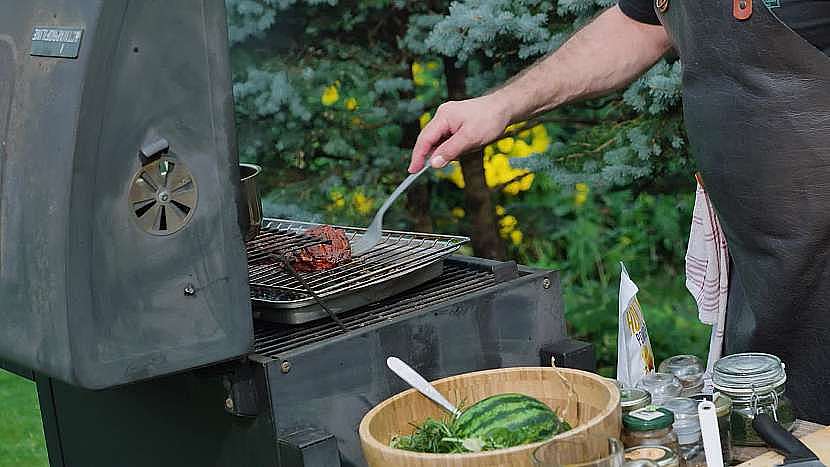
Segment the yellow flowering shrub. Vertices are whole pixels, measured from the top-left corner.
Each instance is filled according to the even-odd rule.
[[[339,100],[339,83],[335,81],[335,83],[325,88],[321,97],[321,103],[326,106],[331,106]]]
[[[589,187],[584,183],[577,183],[575,186],[574,203],[576,207],[582,206],[587,200],[589,191]]]
[[[465,212],[464,208],[456,207],[451,210],[451,215],[456,218],[460,219],[464,217],[465,216]]]
[[[510,238],[513,245],[518,246],[520,245],[523,239],[523,233],[519,230],[513,230],[510,234]]]
[[[358,213],[364,215],[369,214],[373,211],[374,205],[374,201],[370,198],[366,196],[361,192],[356,192],[352,199],[355,209]]]
[[[424,112],[419,118],[420,128],[422,129],[428,124],[431,119],[431,114],[428,112]]]
[[[352,97],[349,97],[345,102],[345,106],[348,110],[353,111],[357,109],[358,107],[358,102],[356,98]]]
[[[529,129],[523,130],[514,137],[505,137],[484,148],[484,158],[485,178],[488,187],[493,188],[502,186],[502,191],[509,195],[516,195],[531,188],[534,180],[534,174],[526,170],[513,168],[509,159],[527,157],[531,155],[545,152],[549,147],[551,142],[550,137],[543,125],[537,125]],[[440,172],[438,176],[447,179],[461,189],[465,186],[460,165],[452,163],[447,170]],[[523,128],[525,123],[521,122],[510,126],[505,131],[514,132]]]

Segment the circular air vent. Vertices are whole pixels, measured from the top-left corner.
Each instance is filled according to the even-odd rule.
[[[171,158],[163,157],[142,167],[133,178],[129,194],[129,208],[138,226],[147,233],[154,235],[169,235],[183,228],[191,219],[197,203],[197,187],[191,172],[180,162]]]

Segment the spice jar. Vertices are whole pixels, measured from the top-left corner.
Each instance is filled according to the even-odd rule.
[[[667,399],[680,396],[682,386],[679,380],[671,373],[659,373],[647,373],[636,386],[645,390],[651,395],[653,404],[660,406]]]
[[[701,430],[698,412],[698,402],[690,398],[674,398],[666,401],[663,407],[671,411],[674,415],[675,420],[673,424],[673,428],[677,436],[679,446],[680,462],[682,466],[691,467],[706,467],[706,461],[701,434]]]
[[[633,465],[648,465],[646,464],[637,464],[638,461],[649,461],[660,467],[680,467],[679,459],[676,453],[672,450],[663,446],[640,446],[631,448],[625,450],[626,467],[630,463]]]
[[[622,440],[625,447],[629,448],[639,446],[664,446],[679,453],[678,439],[673,429],[674,417],[671,411],[660,407],[649,406],[645,408],[633,411],[623,416],[623,429]]]
[[[767,413],[787,430],[792,430],[795,424],[795,416],[792,404],[785,394],[786,373],[784,365],[778,357],[762,353],[744,353],[727,356],[717,361],[713,370],[713,383],[715,388],[732,400],[731,427],[732,444],[742,446],[764,446],[765,444],[752,427],[752,422],[756,413]]]
[[[677,377],[682,386],[680,397],[689,397],[699,393],[703,390],[704,384],[704,375],[705,369],[703,364],[697,356],[691,355],[677,355],[663,361],[659,366],[659,372],[664,373],[670,373]]]
[[[621,407],[622,415],[628,414],[630,412],[644,408],[651,404],[651,395],[645,390],[638,388],[623,388],[620,390],[621,398]]]
[[[714,395],[698,394],[692,397],[694,399],[699,402],[706,400],[714,402],[717,420],[720,437],[720,441],[724,465],[730,465],[732,458],[732,454],[731,445],[732,441],[731,430],[731,423],[730,419],[732,410],[732,402],[730,398],[717,391]]]

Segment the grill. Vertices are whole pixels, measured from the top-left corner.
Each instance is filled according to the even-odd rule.
[[[394,231],[385,231],[379,244],[367,254],[328,270],[300,274],[307,285],[302,283],[283,266],[281,257],[285,253],[321,243],[321,239],[307,236],[303,233],[318,224],[278,219],[266,219],[261,233],[247,245],[249,264],[249,278],[252,300],[256,306],[255,317],[279,323],[299,324],[325,317],[327,313],[308,290],[313,291],[334,313],[342,313],[394,295],[438,277],[443,271],[443,260],[470,240],[465,237]],[[350,241],[360,236],[364,229],[349,227],[337,227],[344,230]]]
[[[405,293],[359,309],[345,315],[340,318],[348,328],[353,329],[379,324],[412,313],[418,312],[436,303],[488,288],[496,283],[496,274],[491,270],[472,269],[450,260],[439,278]],[[254,352],[271,357],[276,357],[285,352],[345,334],[344,330],[330,321],[326,321],[288,328],[264,322],[258,323],[255,334]]]
[[[246,233],[254,220],[242,189],[236,140],[225,0],[182,1],[0,0],[0,209],[0,366],[36,380],[51,465],[56,466],[111,467],[206,465],[244,467],[365,467],[357,432],[359,421],[377,403],[404,389],[404,383],[386,368],[386,357],[396,355],[430,379],[483,369],[540,364],[541,350],[566,339],[558,275],[505,262],[455,255],[468,238],[387,230],[370,253],[325,271],[295,274],[281,262],[284,255],[323,241],[305,233],[314,223],[265,218],[259,235],[245,244]],[[180,183],[156,184],[152,194],[143,186],[147,173],[189,181],[186,203],[169,191]],[[161,210],[149,221],[135,205],[151,199]],[[188,214],[172,220],[171,211],[184,202]],[[365,230],[341,226],[351,241]]]

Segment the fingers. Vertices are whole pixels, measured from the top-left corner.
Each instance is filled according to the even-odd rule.
[[[441,115],[436,115],[423,129],[419,135],[413,148],[411,160],[408,170],[412,174],[423,168],[424,162],[427,157],[444,137],[451,133],[451,129],[446,119]]]
[[[449,162],[455,159],[471,147],[469,139],[463,129],[454,134],[435,149],[431,162],[432,167],[437,168],[443,167]]]

